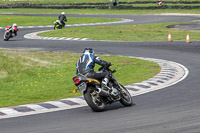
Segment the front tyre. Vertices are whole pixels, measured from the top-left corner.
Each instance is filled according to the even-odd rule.
[[[4,37],[4,41],[8,41],[10,39],[11,33],[9,32],[5,32]]]
[[[124,105],[125,106],[132,106],[132,98],[130,94],[126,88],[122,85],[120,83],[120,87],[122,90],[120,103]]]
[[[54,25],[54,30],[57,30],[59,27],[59,25],[57,24]]]
[[[84,97],[87,103],[93,111],[98,112],[100,112],[104,110],[105,108],[105,104],[102,99],[98,94],[94,88],[92,87],[88,87],[86,91],[84,93]]]

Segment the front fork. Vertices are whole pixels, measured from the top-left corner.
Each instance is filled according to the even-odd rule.
[[[125,93],[120,84],[121,83],[118,83],[115,79],[114,83],[117,87],[116,86],[117,90],[121,93],[119,94],[124,94]]]

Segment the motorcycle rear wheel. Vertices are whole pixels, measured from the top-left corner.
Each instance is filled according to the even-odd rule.
[[[126,88],[122,85],[120,83],[120,87],[124,92],[125,93],[121,94],[121,98],[120,103],[124,105],[125,106],[132,106],[132,98],[130,94]]]
[[[85,91],[84,96],[84,97],[87,103],[93,111],[98,112],[100,112],[104,110],[105,108],[105,104],[100,96],[98,96],[96,90],[94,88],[90,87]]]

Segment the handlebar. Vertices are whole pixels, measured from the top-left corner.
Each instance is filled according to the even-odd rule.
[[[106,65],[99,68],[99,71],[104,70],[109,70],[109,67],[115,64],[108,64],[110,65]],[[112,71],[111,69],[110,71]],[[116,73],[116,70],[115,71]]]
[[[116,69],[115,69],[111,72],[114,73],[116,72]]]

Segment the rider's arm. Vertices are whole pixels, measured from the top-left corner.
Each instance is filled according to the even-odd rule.
[[[15,31],[14,30],[15,36],[17,36],[17,32]]]
[[[99,65],[103,66],[107,66],[111,64],[110,62],[105,62],[107,61],[102,60],[97,56],[94,57],[94,62],[98,64]]]
[[[16,28],[14,28],[14,32],[17,37],[17,35],[18,29]]]
[[[65,21],[67,22],[67,19],[65,15],[64,20]]]

